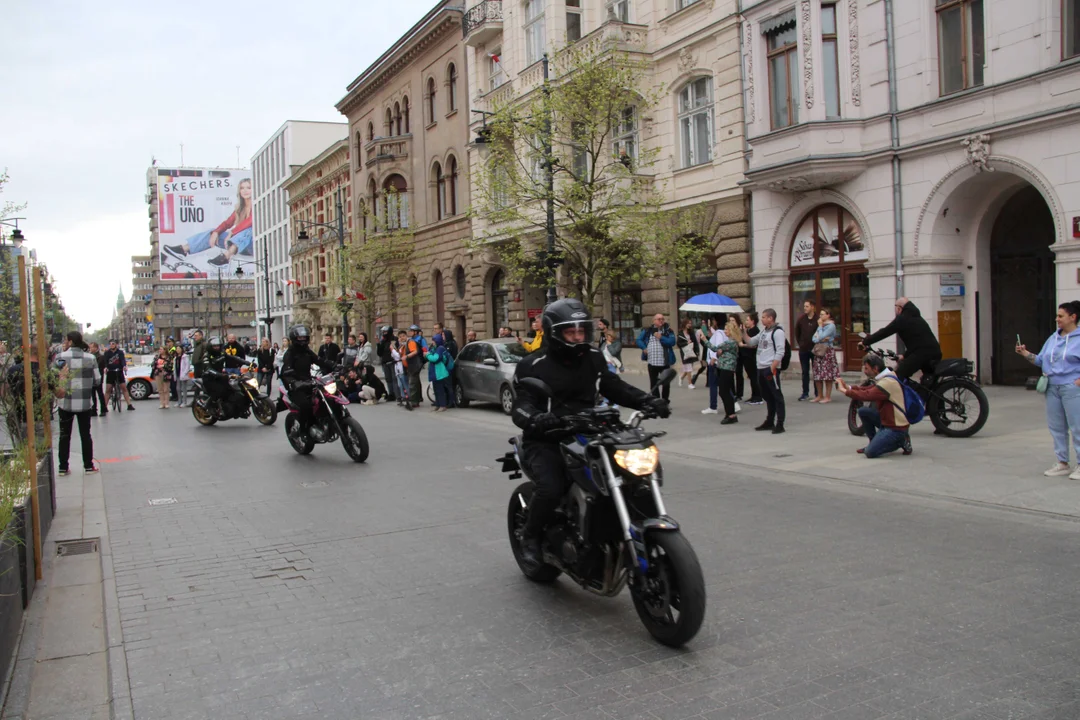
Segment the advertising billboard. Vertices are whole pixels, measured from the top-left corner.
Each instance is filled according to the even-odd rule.
[[[184,168],[180,169],[159,169],[157,178],[160,263],[160,279],[168,280],[203,279],[233,272],[241,261],[251,262],[253,251],[253,192],[250,170]]]

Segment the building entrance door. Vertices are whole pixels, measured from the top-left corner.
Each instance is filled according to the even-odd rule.
[[[1031,377],[1038,375],[1038,370],[1014,352],[1017,334],[1032,352],[1037,352],[1047,337],[1055,330],[1056,288],[1054,255],[1050,248],[1054,241],[1055,232],[1053,218],[1045,201],[1036,188],[1027,185],[1005,203],[994,225],[991,237],[992,383],[1008,385],[1022,385]]]

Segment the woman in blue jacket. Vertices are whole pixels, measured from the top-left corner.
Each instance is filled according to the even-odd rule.
[[[1068,475],[1071,480],[1080,480],[1080,466],[1073,472],[1069,464],[1069,438],[1070,432],[1077,456],[1080,461],[1080,331],[1077,326],[1080,315],[1080,301],[1070,301],[1059,306],[1056,319],[1058,330],[1046,341],[1038,354],[1034,354],[1018,341],[1016,352],[1041,369],[1046,379],[1045,387],[1047,420],[1058,462],[1043,474],[1051,477]]]
[[[436,333],[432,338],[434,345],[426,354],[429,365],[429,381],[433,384],[435,399],[435,412],[443,412],[450,406],[452,401],[450,377],[450,365],[452,361],[446,348],[444,338],[441,333]]]

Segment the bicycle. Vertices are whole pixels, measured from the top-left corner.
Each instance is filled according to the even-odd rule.
[[[113,411],[118,412],[122,412],[122,390],[119,382],[114,382],[111,386],[112,389],[110,397],[110,401]]]

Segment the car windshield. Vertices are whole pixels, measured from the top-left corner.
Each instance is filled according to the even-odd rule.
[[[495,346],[502,362],[515,364],[526,357],[528,353],[522,345],[517,343],[511,343],[509,344],[496,344]]]

